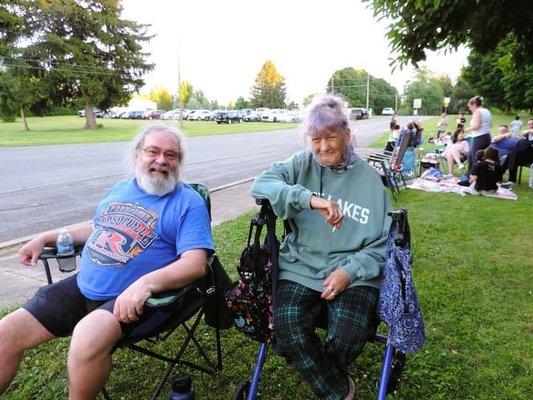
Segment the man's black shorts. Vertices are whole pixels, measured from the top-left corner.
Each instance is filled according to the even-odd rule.
[[[113,312],[115,298],[107,301],[97,301],[86,298],[79,289],[75,275],[53,284],[41,287],[37,292],[23,307],[43,325],[49,332],[58,337],[70,336],[78,322],[88,314],[97,309],[101,309]],[[131,323],[120,323],[122,331],[126,336],[134,331],[150,331],[168,319],[170,313],[158,309],[150,308],[145,306],[139,320]]]

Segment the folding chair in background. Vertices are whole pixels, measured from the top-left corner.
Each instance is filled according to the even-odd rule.
[[[379,150],[372,149],[366,156],[366,161],[377,169],[382,175],[383,183],[389,188],[394,199],[396,202],[400,189],[399,182],[403,183],[404,189],[406,186],[406,182],[403,173],[403,169],[402,162],[407,149],[410,143],[411,137],[410,131],[405,130],[401,132],[393,151]]]
[[[225,306],[224,290],[231,282],[215,253],[208,259],[206,275],[199,280],[181,289],[158,294],[148,299],[145,305],[159,310],[152,319],[141,325],[125,336],[115,345],[113,352],[119,349],[130,349],[169,364],[166,371],[159,381],[150,399],[158,398],[176,365],[184,365],[198,371],[212,375],[216,373],[222,369],[222,352],[220,336],[220,330],[229,328],[232,323],[232,318]],[[202,320],[213,329],[216,356],[214,360],[195,336]],[[151,348],[150,344],[156,344],[164,341],[168,338],[179,333],[179,330],[185,334],[180,346],[169,354],[162,354]],[[41,254],[40,259],[44,264],[48,285],[52,282],[49,260],[61,258],[56,255],[56,249],[47,249]],[[211,218],[211,206],[208,188],[200,184],[189,184],[200,194],[205,201]],[[197,350],[202,364],[198,360],[183,359],[184,354],[191,346]],[[111,399],[109,392],[104,388],[102,392],[103,397],[107,400]],[[81,254],[84,246],[76,246],[75,255]],[[161,324],[157,324],[157,319],[166,320]],[[154,322],[157,327],[153,330]]]

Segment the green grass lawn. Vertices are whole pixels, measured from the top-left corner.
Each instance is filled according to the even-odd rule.
[[[425,319],[428,342],[424,348],[408,357],[401,386],[394,399],[487,399],[529,399],[533,397],[533,252],[531,244],[531,228],[533,224],[533,192],[523,183],[515,187],[518,201],[501,200],[475,196],[460,197],[454,194],[427,193],[414,190],[403,190],[395,207],[408,207],[412,232],[414,259],[413,273]],[[61,339],[28,352],[22,363],[22,369],[4,399],[66,399],[66,358],[69,339]],[[224,369],[214,377],[191,371],[198,399],[225,400],[231,398],[232,390],[241,380],[250,376],[259,345],[231,328],[223,333]],[[162,364],[132,352],[118,351],[114,357],[115,368],[109,383],[109,391],[124,399],[147,398],[156,376],[163,373]],[[312,395],[306,386],[284,360],[270,353],[263,371],[260,391],[261,399],[311,399]],[[249,214],[223,224],[214,230],[220,259],[235,279],[235,267],[247,237]],[[360,358],[349,368],[355,379],[359,399],[374,399],[383,347],[369,343]],[[202,327],[200,341],[210,343],[209,330]],[[171,349],[175,341],[164,345]]]
[[[108,119],[97,119],[103,127],[90,131],[82,129],[86,119],[75,116],[56,116],[52,117],[32,117],[27,119],[31,132],[25,132],[20,121],[12,123],[0,123],[0,147],[13,146],[32,146],[56,144],[84,143],[118,141],[130,140],[144,126],[156,123],[167,124],[179,128],[179,121],[159,121]],[[256,122],[233,124],[218,124],[212,121],[183,121],[183,133],[188,136],[212,135],[296,128],[299,124],[293,123],[277,123],[273,124]]]

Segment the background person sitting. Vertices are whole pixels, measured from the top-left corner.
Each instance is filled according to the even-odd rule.
[[[454,165],[457,164],[458,168],[462,170],[466,168],[462,162],[465,161],[468,154],[470,148],[468,143],[465,139],[465,133],[463,129],[459,128],[454,133],[451,141],[446,148],[443,154],[447,161],[448,173],[447,177],[453,176]]]
[[[396,124],[395,124],[387,141],[385,149],[387,151],[393,151],[399,136],[400,132],[400,125]]]
[[[494,191],[498,189],[497,183],[502,182],[502,174],[499,162],[499,157],[498,150],[492,147],[487,147],[482,154],[482,160],[474,166],[470,175],[470,182],[474,184],[475,191]]]
[[[527,122],[527,129],[523,131],[523,137],[519,139],[516,147],[508,156],[506,165],[509,169],[509,181],[513,182],[517,181],[518,166],[531,166],[533,163],[533,119],[529,119]],[[533,169],[530,173],[530,176],[533,175]]]
[[[466,119],[463,112],[461,111],[459,114],[458,118],[456,120],[456,125],[457,123],[456,129],[462,128],[463,129],[465,128],[466,120]]]
[[[448,122],[446,113],[443,113],[437,125],[437,139],[447,130]]]
[[[395,113],[392,114],[389,126],[390,130],[392,131],[397,124],[397,114]]]
[[[439,137],[435,142],[436,145],[441,146],[446,146],[451,142],[452,136],[451,132],[449,131]]]
[[[516,148],[518,141],[509,131],[508,125],[504,124],[499,127],[499,134],[493,137],[491,141],[491,146],[497,149],[499,154],[500,162],[501,167],[506,164],[508,155]],[[506,169],[504,166],[504,170]]]

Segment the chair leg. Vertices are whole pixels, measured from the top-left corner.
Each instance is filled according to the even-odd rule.
[[[223,364],[222,355],[221,342],[220,333],[220,329],[216,328],[216,334],[215,332],[216,337],[217,357],[217,362],[216,369],[218,370],[222,370]]]

